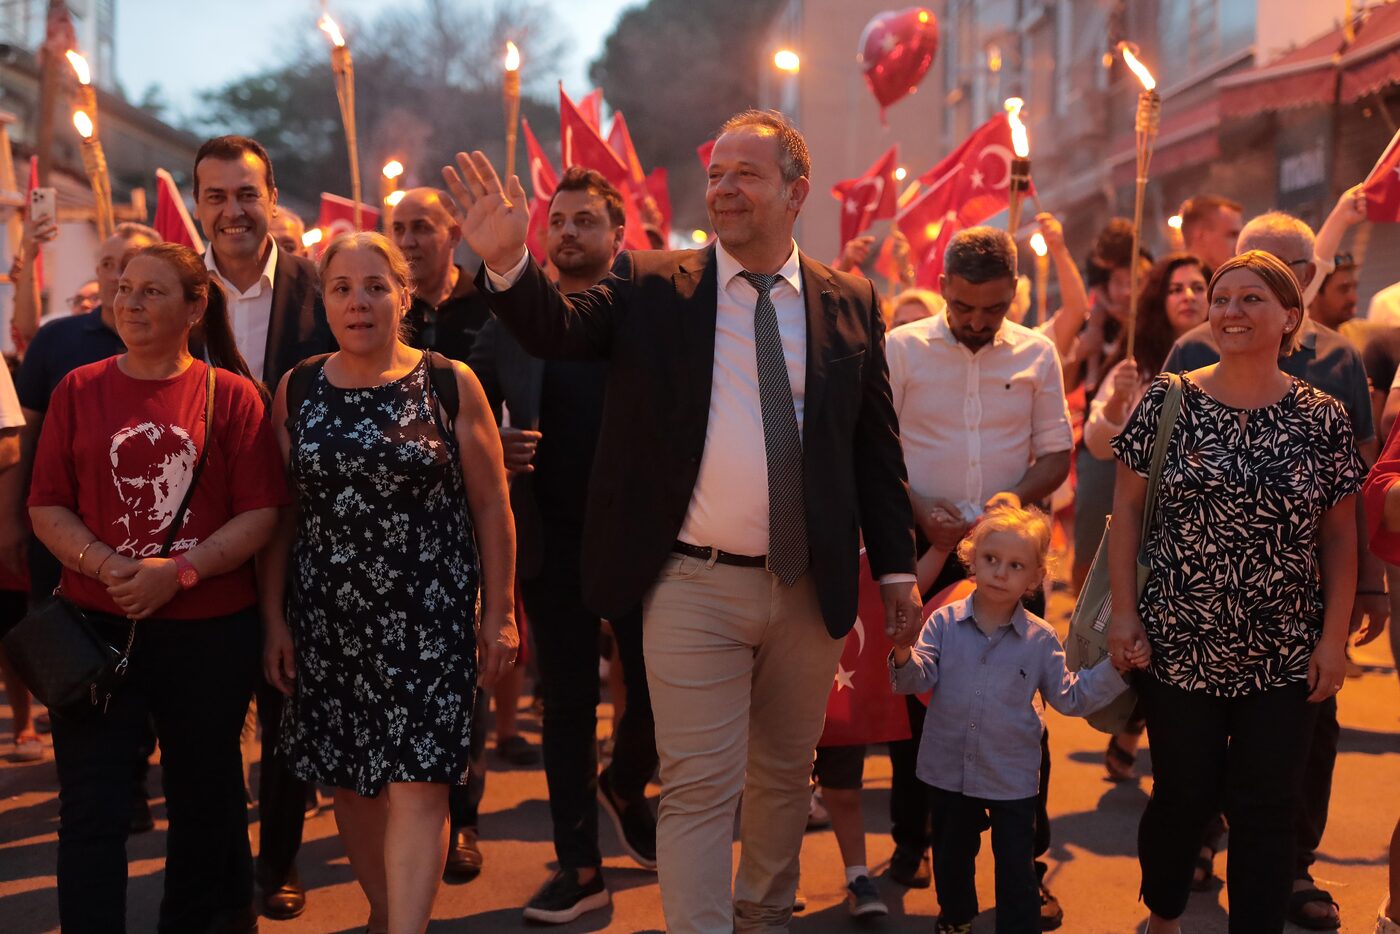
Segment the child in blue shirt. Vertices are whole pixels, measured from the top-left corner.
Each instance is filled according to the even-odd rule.
[[[989,511],[960,544],[958,552],[977,588],[971,597],[935,610],[915,639],[911,626],[891,635],[895,645],[889,660],[892,686],[900,694],[933,691],[919,749],[917,775],[929,788],[933,821],[933,873],[941,908],[936,934],[964,934],[979,911],[975,885],[975,861],[982,831],[990,821],[996,876],[996,934],[1030,934],[1040,931],[1040,897],[1033,861],[1035,813],[1043,726],[1037,695],[1063,714],[1082,717],[1103,707],[1127,688],[1118,670],[1105,663],[1077,674],[1068,672],[1061,643],[1051,625],[1025,610],[1021,602],[1044,578],[1050,537],[1050,521],[1038,511],[1004,506]],[[1125,672],[1137,659],[1119,659]]]

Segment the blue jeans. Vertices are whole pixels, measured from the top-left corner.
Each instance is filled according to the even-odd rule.
[[[1035,934],[1041,930],[1039,886],[1035,865],[1037,797],[1009,800],[980,799],[932,787],[928,788],[933,827],[932,868],[940,910],[939,920],[955,925],[972,921],[979,912],[975,881],[975,861],[980,848],[982,831],[990,824],[995,865],[996,934]]]
[[[193,620],[150,619],[139,622],[128,672],[105,713],[52,717],[54,748],[60,791],[58,882],[60,920],[64,934],[120,934],[125,928],[127,867],[126,842],[138,777],[132,767],[152,719],[162,751],[162,774],[169,824],[163,896],[157,930],[162,934],[214,932],[241,917],[251,922],[253,874],[239,744],[242,723],[259,671],[260,622],[255,609],[222,617]],[[96,626],[113,644],[125,645],[127,621],[90,614]]]

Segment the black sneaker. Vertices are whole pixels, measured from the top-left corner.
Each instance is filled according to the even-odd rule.
[[[610,902],[610,896],[603,882],[601,871],[597,871],[589,883],[579,884],[577,870],[559,870],[533,896],[523,911],[524,920],[547,924],[562,924],[575,920],[586,912],[606,907]]]
[[[921,854],[906,850],[897,847],[892,856],[887,874],[889,879],[907,888],[925,889],[930,887],[932,878],[930,859],[927,851]]]
[[[880,896],[874,881],[868,875],[861,875],[849,883],[846,890],[846,906],[851,917],[859,919],[887,916],[889,908]]]
[[[655,871],[657,867],[656,852],[656,819],[646,798],[633,802],[624,802],[612,789],[609,769],[605,769],[598,775],[598,799],[604,811],[612,821],[617,836],[624,850],[631,859],[644,869]]]
[[[498,740],[496,747],[496,755],[511,765],[519,767],[531,767],[540,764],[540,752],[527,740],[518,734]]]

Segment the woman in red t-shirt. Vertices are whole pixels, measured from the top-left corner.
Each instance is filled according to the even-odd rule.
[[[36,535],[63,564],[62,590],[113,645],[126,645],[129,625],[136,627],[129,669],[104,714],[53,717],[54,750],[61,790],[58,882],[61,925],[66,932],[121,930],[125,910],[125,843],[144,723],[153,720],[160,744],[169,829],[161,930],[235,930],[253,924],[252,872],[238,739],[259,666],[259,620],[252,557],[270,538],[288,491],[262,397],[234,343],[223,293],[196,252],[177,244],[158,244],[136,253],[122,274],[113,311],[126,353],[72,371],[54,391],[37,449],[29,505]],[[216,376],[212,425],[205,422],[207,364],[188,352],[190,333],[200,329]],[[208,453],[169,556],[160,555],[204,448]]]

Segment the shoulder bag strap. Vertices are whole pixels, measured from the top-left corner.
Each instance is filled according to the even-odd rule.
[[[1164,373],[1170,383],[1160,412],[1149,473],[1141,527],[1141,541],[1138,558],[1139,562],[1145,564],[1148,534],[1154,520],[1158,490],[1170,441],[1181,409],[1183,394],[1183,385],[1180,375],[1173,373]]]

